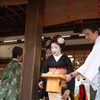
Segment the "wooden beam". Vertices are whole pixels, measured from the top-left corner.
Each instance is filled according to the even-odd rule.
[[[7,8],[18,16],[22,19],[24,18],[21,16],[9,7],[7,7]]]
[[[20,9],[26,14],[26,11],[18,5],[15,5]]]
[[[23,4],[27,4],[27,1],[29,0],[0,0],[0,5],[14,5]]]
[[[43,16],[44,4],[44,0],[28,0],[27,13],[26,21],[25,36],[24,51],[23,58],[24,56],[23,60],[22,75],[21,80],[21,84],[19,100],[38,100],[38,87],[40,67],[41,48],[42,40],[43,24]]]
[[[61,51],[65,51],[78,50],[92,50],[93,44],[83,44],[79,45],[66,45],[64,49]]]

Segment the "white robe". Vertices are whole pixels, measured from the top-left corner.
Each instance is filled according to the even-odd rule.
[[[94,90],[97,90],[97,86],[98,74],[98,68],[100,65],[100,36],[98,36],[98,37],[95,42],[95,43],[91,52],[87,58],[85,62],[81,67],[76,70],[77,71],[83,76],[88,79],[89,82]]]

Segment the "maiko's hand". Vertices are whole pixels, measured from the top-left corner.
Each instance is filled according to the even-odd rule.
[[[43,81],[42,81],[40,82],[39,83],[39,88],[41,88],[42,90],[43,86]]]
[[[64,96],[63,94],[62,99],[66,100],[68,97],[70,93],[70,90],[67,89],[64,93]]]
[[[66,77],[65,81],[68,82],[71,80],[71,76],[72,75],[69,74],[65,75]]]

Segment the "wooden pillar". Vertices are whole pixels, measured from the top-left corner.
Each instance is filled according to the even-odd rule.
[[[38,81],[40,69],[40,65],[41,49],[42,38],[43,26],[43,14],[44,4],[44,0],[28,0],[27,13],[26,21],[25,34],[25,40],[24,47],[23,60],[22,73],[20,89],[19,100],[38,100]]]

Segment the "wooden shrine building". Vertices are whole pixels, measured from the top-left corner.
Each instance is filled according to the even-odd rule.
[[[22,71],[21,84],[19,100],[37,100],[38,96],[38,80],[40,68],[40,64],[41,50],[42,38],[41,38],[43,33],[47,34],[49,33],[56,32],[73,31],[75,34],[70,37],[65,38],[66,40],[73,39],[84,39],[85,37],[86,36],[78,37],[80,36],[75,33],[80,32],[80,34],[83,30],[83,26],[88,23],[91,22],[96,22],[99,26],[100,28],[100,0],[0,0],[0,7],[1,5],[0,14],[0,38],[15,36],[25,35],[23,62]],[[88,45],[87,43],[86,45],[74,46],[66,46],[65,51],[67,47],[70,50],[76,48],[86,49],[87,48],[91,49],[92,48],[92,44]],[[4,44],[2,40],[0,40],[0,45]],[[21,43],[20,39],[16,42]],[[50,37],[46,37],[45,40],[46,38],[48,39]],[[76,24],[80,25],[78,26],[78,28]],[[81,29],[82,27],[82,30],[78,30]]]

